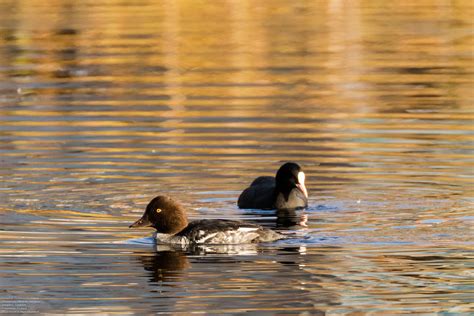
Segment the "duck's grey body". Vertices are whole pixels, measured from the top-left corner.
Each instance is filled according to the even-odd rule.
[[[198,220],[190,223],[183,230],[178,233],[173,235],[167,234],[156,233],[155,236],[157,243],[188,245],[189,244],[240,244],[264,242],[269,242],[284,238],[284,236],[269,229],[266,229],[260,226],[231,220]]]
[[[209,219],[197,220],[189,223],[184,209],[181,204],[167,196],[156,196],[147,206],[145,212],[142,217],[129,226],[130,228],[151,226],[156,229],[155,238],[158,243],[186,245],[207,244],[245,244],[263,242],[268,242],[284,238],[281,234],[254,224],[231,220],[215,219]]]

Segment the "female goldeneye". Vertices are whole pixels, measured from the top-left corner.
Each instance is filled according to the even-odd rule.
[[[183,207],[177,202],[167,196],[156,196],[148,205],[143,216],[129,227],[136,227],[151,226],[156,229],[155,237],[158,243],[166,243],[186,245],[191,244],[238,244],[262,242],[268,242],[284,238],[284,236],[271,230],[257,225],[231,220],[210,219],[198,220],[188,223],[186,213]]]
[[[255,179],[248,188],[243,191],[239,197],[238,202],[238,207],[244,209],[294,209],[307,207],[308,195],[305,185],[305,174],[297,163],[287,162],[280,167],[276,174],[276,177],[268,176],[262,176]]]

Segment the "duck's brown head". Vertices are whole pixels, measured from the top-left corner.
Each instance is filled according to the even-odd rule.
[[[167,196],[158,196],[153,199],[150,202],[147,206],[145,212],[141,218],[128,227],[133,228],[151,226],[155,228],[159,233],[168,234],[176,234],[186,227],[188,223],[186,213],[183,207],[177,202]]]

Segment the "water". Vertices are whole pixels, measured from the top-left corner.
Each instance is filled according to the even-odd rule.
[[[472,26],[473,4],[469,1],[405,1],[389,3],[361,1],[225,1],[219,2],[169,1],[153,2],[141,1],[14,1],[0,0],[0,179],[0,311],[8,313],[104,313],[127,314],[204,312],[210,314],[257,312],[269,314],[389,314],[420,313],[449,315],[473,313],[473,195]],[[151,197],[165,193],[174,196],[188,208],[190,218],[221,218],[246,220],[284,231],[292,238],[269,244],[177,250],[151,244],[149,229],[131,230],[127,226],[138,218]],[[296,161],[304,167],[311,206],[305,211],[292,214],[237,209],[236,202],[239,193],[258,175],[272,175],[284,161]],[[297,225],[306,218],[306,226]]]

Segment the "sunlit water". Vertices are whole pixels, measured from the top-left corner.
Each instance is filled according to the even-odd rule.
[[[373,315],[407,313],[467,314],[474,311],[473,262],[473,98],[472,27],[473,5],[471,1],[200,1],[63,1],[0,1],[0,182],[0,311],[8,313],[106,313],[129,314],[202,312],[212,314],[248,312],[326,314],[368,313]],[[269,244],[178,250],[152,244],[150,229],[129,230],[127,226],[139,217],[150,198],[163,193],[172,195],[186,206],[191,218],[219,218],[247,220],[284,231],[290,238]],[[285,160],[299,162],[306,172],[310,198],[309,209],[292,214],[237,209],[237,194],[258,175],[272,175]]]

